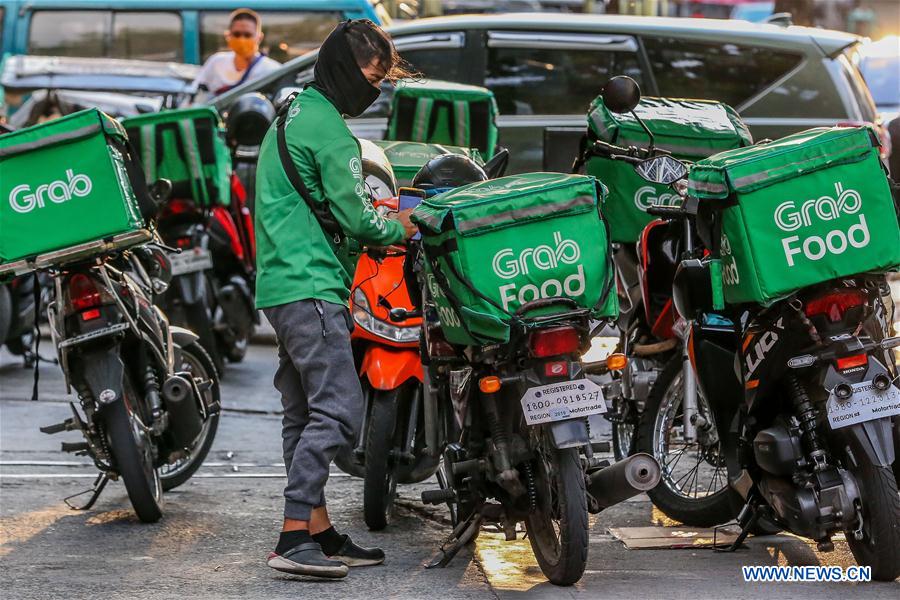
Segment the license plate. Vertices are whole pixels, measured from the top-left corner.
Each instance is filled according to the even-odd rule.
[[[845,401],[841,401],[833,394],[829,397],[827,407],[829,422],[832,429],[837,429],[864,422],[900,414],[900,389],[892,385],[887,390],[881,391],[875,389],[871,381],[856,384],[852,384],[853,394]]]
[[[587,378],[545,385],[528,389],[521,401],[524,416],[528,425],[533,425],[589,416],[606,412],[606,406],[601,387]]]
[[[168,255],[171,265],[172,275],[175,276],[204,270],[212,268],[212,259],[209,251],[202,248],[192,248],[183,250],[181,253],[171,253]]]

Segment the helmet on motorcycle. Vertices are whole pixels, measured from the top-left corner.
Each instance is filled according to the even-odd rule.
[[[483,169],[475,161],[468,157],[454,154],[445,154],[430,159],[418,172],[411,183],[413,187],[421,189],[435,188],[439,189],[454,188],[467,184],[487,180],[488,177]]]
[[[230,146],[256,146],[260,144],[270,125],[275,120],[276,112],[274,106],[266,97],[259,93],[249,93],[242,96],[229,108],[226,119],[226,135]]]

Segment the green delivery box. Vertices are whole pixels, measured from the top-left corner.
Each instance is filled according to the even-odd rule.
[[[94,108],[0,136],[0,264],[138,229],[144,225],[126,170],[125,131],[117,121]]]
[[[480,165],[485,164],[478,150],[449,145],[424,143],[419,142],[374,140],[372,141],[383,150],[390,163],[397,181],[398,186],[409,186],[415,176],[424,164],[433,158],[446,154],[457,154],[470,158]]]
[[[189,108],[168,110],[131,117],[122,121],[130,139],[140,154],[147,182],[165,178],[173,183],[173,198],[191,198],[203,207],[210,207],[217,204],[229,206],[232,166],[231,155],[225,139],[225,130],[217,111],[210,107]]]
[[[653,134],[656,147],[670,152],[677,158],[692,162],[722,151],[747,146],[753,142],[749,132],[735,111],[725,104],[711,101],[644,97],[635,110]],[[664,205],[680,202],[679,196],[667,186],[648,182],[637,175],[630,163],[595,154],[586,163],[586,172],[602,181],[610,191],[603,204],[604,215],[608,219],[613,242],[636,243],[645,225],[654,218],[645,212],[651,204]],[[588,116],[590,140],[597,140],[622,147],[634,146],[643,149],[649,146],[649,137],[632,114],[619,114],[608,111],[600,96],[592,102]]]
[[[452,344],[475,345],[508,341],[510,325],[516,311],[522,304],[543,298],[563,297],[572,299],[582,308],[590,309],[597,318],[613,316],[618,312],[606,225],[598,211],[603,189],[593,177],[552,173],[530,173],[470,184],[425,200],[414,212],[413,217],[423,234],[428,286],[435,298],[444,334]]]
[[[768,144],[720,153],[695,164],[688,183],[690,193],[714,208],[721,208],[721,257],[725,300],[730,303],[752,302],[766,305],[808,285],[860,273],[895,269],[900,263],[900,228],[889,184],[879,158],[878,145],[873,131],[867,127],[849,128],[818,128],[791,135]]]

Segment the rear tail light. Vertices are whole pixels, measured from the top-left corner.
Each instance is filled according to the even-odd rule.
[[[72,276],[69,282],[69,299],[71,307],[76,311],[79,311],[99,307],[102,303],[101,293],[96,284],[91,278],[84,274],[79,273]]]
[[[163,211],[162,218],[191,212],[200,212],[194,202],[188,199],[177,198],[175,199],[170,199],[166,204]]]
[[[113,301],[112,297],[106,291],[104,287],[87,275],[82,273],[76,273],[68,280],[67,291],[66,314],[81,312],[83,321],[91,320],[100,316],[99,307]]]
[[[836,364],[838,370],[842,371],[849,369],[866,365],[868,361],[868,357],[865,353],[856,355],[837,359]]]
[[[807,317],[811,317],[825,314],[832,323],[838,322],[842,319],[848,309],[866,304],[867,296],[863,291],[856,289],[848,289],[833,292],[810,301],[805,306],[804,311]]]
[[[581,342],[578,331],[572,327],[558,327],[556,328],[535,331],[531,336],[530,345],[533,356],[539,358],[571,354],[575,353],[580,348]]]
[[[176,240],[176,246],[183,249],[190,248],[193,244],[191,237],[181,237]]]

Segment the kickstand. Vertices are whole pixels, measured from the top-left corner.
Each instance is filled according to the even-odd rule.
[[[94,505],[110,479],[106,472],[100,472],[94,482],[92,488],[75,494],[64,499],[64,503],[72,509],[81,511],[90,509]],[[92,494],[89,500],[82,506],[75,506],[70,500],[89,493]]]
[[[713,532],[713,549],[718,552],[734,552],[740,548],[761,516],[761,511],[755,496],[751,495],[737,517],[736,521],[714,527]],[[717,545],[717,534],[720,529],[734,524],[738,525],[741,530],[734,542],[725,547],[721,548]]]
[[[484,519],[480,511],[474,511],[471,516],[464,521],[460,522],[447,539],[442,544],[437,552],[425,566],[426,570],[438,567],[446,567],[456,555],[478,532]]]

